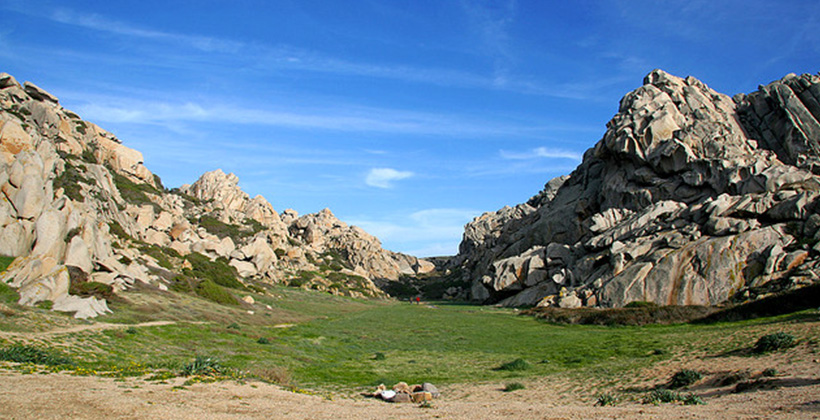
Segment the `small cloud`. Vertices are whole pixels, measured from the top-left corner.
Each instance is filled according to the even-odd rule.
[[[392,182],[412,177],[415,173],[407,171],[400,171],[390,168],[374,168],[366,175],[365,183],[370,186],[380,188],[392,188]]]
[[[514,152],[500,151],[502,158],[510,160],[526,160],[542,158],[561,159],[569,159],[579,161],[583,160],[581,153],[560,149],[554,149],[543,147],[539,147],[526,152]]]

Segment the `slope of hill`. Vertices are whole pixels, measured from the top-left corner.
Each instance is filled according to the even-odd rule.
[[[19,84],[10,74],[0,74],[0,255],[16,258],[0,278],[19,290],[21,305],[41,304],[85,318],[109,311],[104,299],[131,287],[137,282],[188,292],[231,305],[238,300],[228,289],[258,288],[255,283],[283,283],[352,296],[385,296],[371,281],[433,270],[432,263],[382,249],[378,239],[337,219],[329,210],[302,216],[289,209],[280,214],[261,196],[251,198],[239,188],[237,176],[217,170],[204,174],[196,183],[168,191],[144,165],[141,152],[128,148],[112,134],[63,108],[55,97],[32,83]]]

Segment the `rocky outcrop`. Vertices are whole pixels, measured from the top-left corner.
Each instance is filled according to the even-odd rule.
[[[661,304],[719,304],[731,298],[751,297],[777,287],[794,287],[814,281],[820,252],[818,229],[817,198],[820,193],[820,101],[820,77],[789,75],[750,94],[730,98],[714,91],[693,77],[682,79],[656,69],[645,78],[643,86],[624,96],[602,139],[584,155],[583,161],[572,174],[548,182],[544,190],[524,204],[482,215],[467,225],[459,252],[450,265],[463,269],[465,279],[472,280],[471,295],[474,300],[512,305],[597,306],[621,306],[633,301],[649,301]]]
[[[0,72],[0,255],[17,257],[0,279],[18,289],[21,304],[31,305],[50,300],[54,310],[74,312],[77,317],[92,317],[108,311],[104,298],[88,291],[110,288],[112,293],[127,291],[135,282],[151,283],[166,291],[180,279],[199,276],[205,271],[217,269],[237,279],[219,280],[234,286],[252,282],[286,283],[353,296],[384,296],[372,280],[394,280],[403,274],[414,274],[432,269],[428,262],[382,249],[378,240],[362,230],[339,221],[329,210],[300,217],[295,211],[285,210],[280,216],[263,196],[251,197],[240,188],[237,176],[218,170],[207,173],[194,183],[172,191],[165,190],[158,178],[144,166],[141,153],[127,147],[112,134],[64,109],[57,98],[32,83],[19,84],[12,76]]]

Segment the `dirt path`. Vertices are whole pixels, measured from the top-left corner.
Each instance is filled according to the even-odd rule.
[[[100,331],[114,329],[125,329],[131,327],[144,327],[159,326],[175,324],[175,321],[154,321],[145,323],[131,324],[118,324],[98,322],[90,324],[78,325],[66,328],[61,328],[38,332],[12,332],[0,331],[0,338],[17,338],[28,339],[48,337],[86,331]]]
[[[820,385],[795,386],[743,394],[730,394],[708,397],[706,405],[688,406],[666,404],[655,406],[631,402],[612,407],[595,407],[592,403],[563,395],[559,390],[567,384],[534,383],[525,390],[508,393],[502,392],[499,385],[478,385],[453,386],[442,389],[444,396],[433,404],[433,408],[422,408],[413,404],[391,404],[369,399],[341,399],[329,400],[320,396],[297,394],[264,383],[235,384],[229,382],[193,385],[185,389],[173,389],[175,383],[155,384],[136,379],[118,380],[105,378],[69,376],[65,374],[27,375],[0,370],[0,419],[97,419],[101,418],[120,419],[334,419],[586,419],[815,419],[820,418]]]

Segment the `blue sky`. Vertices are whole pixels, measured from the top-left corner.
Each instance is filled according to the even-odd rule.
[[[280,211],[290,207],[304,214],[329,207],[339,218],[379,236],[386,248],[421,256],[455,254],[465,223],[484,212],[526,201],[551,178],[571,172],[585,151],[600,139],[623,94],[640,86],[644,76],[656,67],[680,76],[693,75],[722,93],[749,92],[788,73],[820,72],[820,1],[552,1],[458,0],[414,1],[249,1],[96,1],[0,0],[0,70],[37,84],[60,98],[63,106],[115,133],[125,144],[144,153],[146,166],[172,187],[195,181],[201,173],[218,168],[238,174],[242,188],[252,195],[262,194]]]

